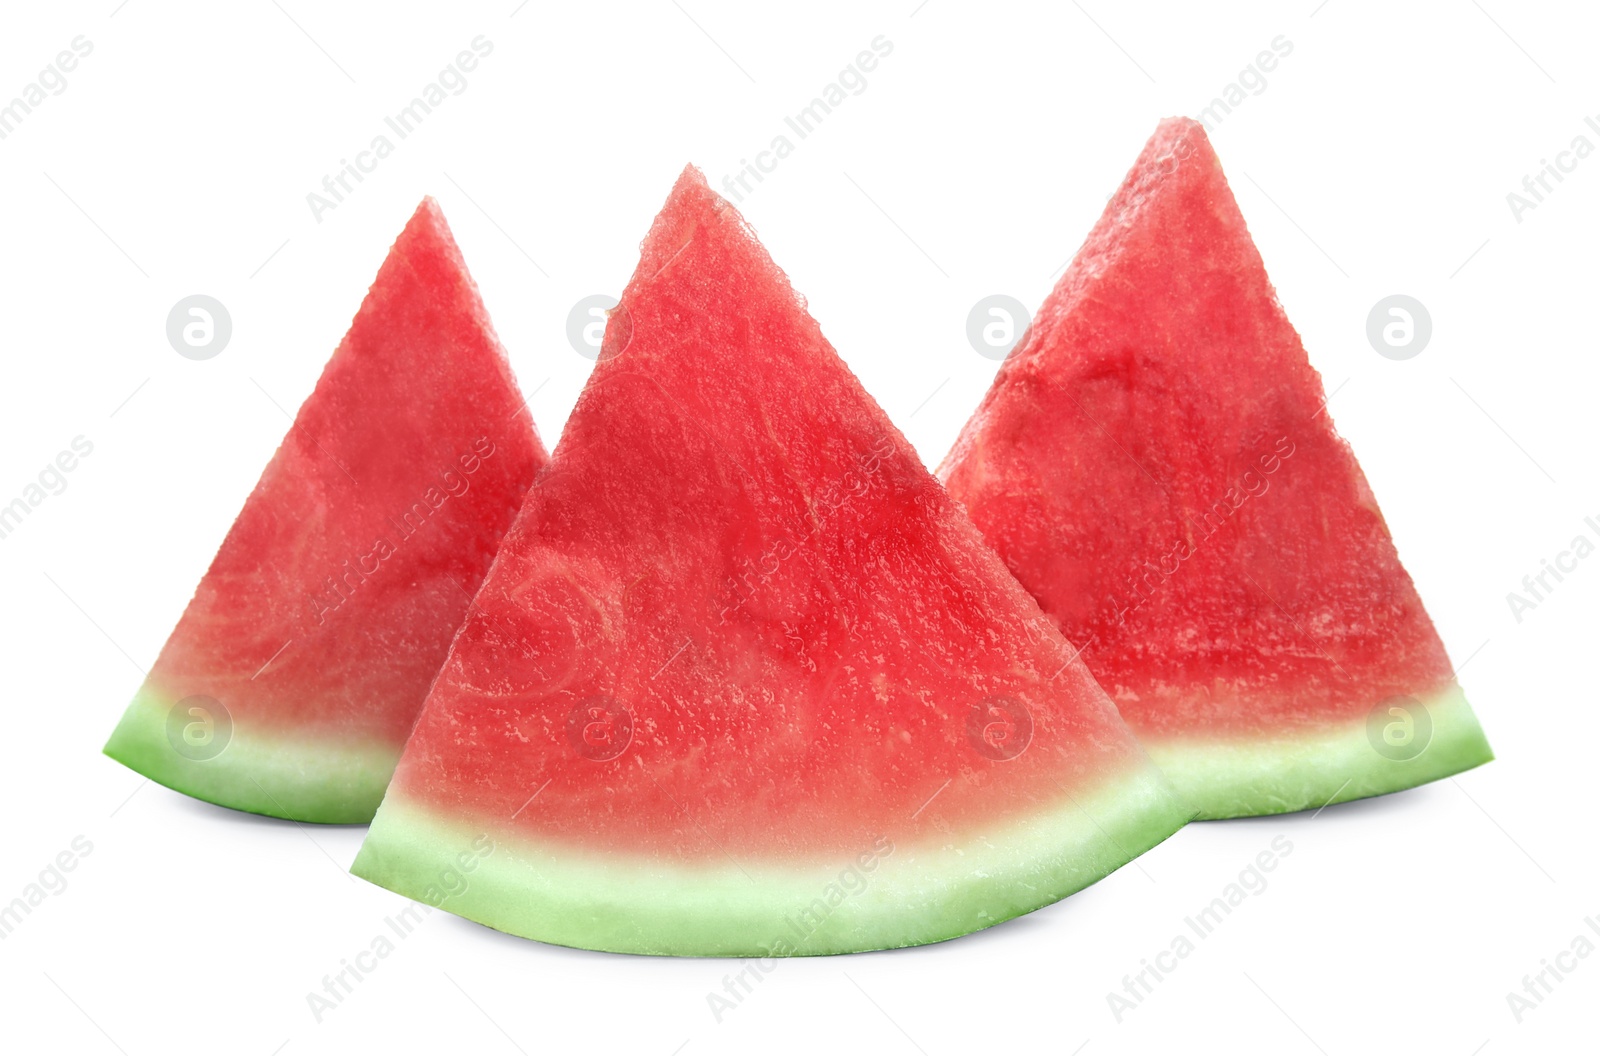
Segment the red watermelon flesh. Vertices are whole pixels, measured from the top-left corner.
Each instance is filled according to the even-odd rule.
[[[304,821],[359,822],[371,819],[435,673],[535,474],[547,459],[476,289],[436,203],[422,202],[388,256],[349,330],[239,514],[189,605],[105,749],[107,754],[168,787],[226,806]]]
[[[938,472],[1018,578],[1075,644],[1151,754],[1204,817],[1278,813],[1410,787],[1487,761],[1491,754],[1353,453],[1332,427],[1321,382],[1277,298],[1206,135],[1192,119],[1171,119],[1161,124]]]
[[[566,945],[631,953],[778,956],[911,945],[960,935],[1052,902],[1096,880],[1173,832],[1188,818],[1091,677],[828,344],[799,297],[736,212],[691,168],[681,177],[643,245],[641,263],[609,321],[600,356],[548,469],[533,488],[430,695],[353,871],[374,882],[508,932]]]

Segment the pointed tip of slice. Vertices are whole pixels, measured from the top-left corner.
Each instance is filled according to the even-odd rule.
[[[747,225],[738,209],[722,194],[712,187],[701,169],[691,163],[682,170],[662,208],[663,213],[692,207],[702,220],[729,212],[743,225]]]
[[[1156,134],[1166,133],[1176,135],[1191,133],[1197,133],[1202,137],[1206,136],[1203,124],[1195,118],[1182,115],[1175,115],[1161,119],[1158,123]]]
[[[411,215],[390,249],[391,257],[398,251],[413,252],[425,246],[434,246],[460,260],[460,254],[451,229],[437,200],[432,195],[426,195],[421,200]],[[465,271],[464,259],[459,266]]]
[[[432,195],[426,195],[420,201],[396,240],[396,245],[408,240],[425,239],[446,244],[454,249],[456,245],[452,230],[438,201]]]
[[[1173,153],[1180,149],[1203,148],[1208,152],[1213,152],[1208,135],[1202,123],[1194,118],[1185,116],[1171,116],[1160,120],[1148,141],[1144,153],[1158,157]],[[1146,158],[1141,155],[1140,163]],[[1136,163],[1135,169],[1141,167]]]
[[[624,305],[630,300],[629,291],[656,277],[704,232],[720,232],[719,237],[728,248],[742,242],[752,249],[761,262],[750,261],[758,267],[776,269],[747,222],[730,202],[710,187],[702,171],[691,163],[682,170],[640,245],[639,263],[622,298]],[[607,347],[602,345],[601,359],[608,358]]]
[[[1160,121],[1124,180],[1122,192],[1134,189],[1147,193],[1158,187],[1175,185],[1184,181],[1170,179],[1187,173],[1192,177],[1215,171],[1220,173],[1220,162],[1203,125],[1192,117],[1174,116]],[[1197,159],[1210,163],[1206,166],[1185,164]]]
[[[1219,237],[1226,237],[1239,253],[1253,255],[1264,277],[1264,269],[1215,151],[1202,123],[1190,117],[1176,116],[1161,119],[1071,263],[1040,310],[1041,317],[1058,316],[1085,291],[1087,283],[1136,246],[1162,254],[1174,252],[1185,242],[1208,245]],[[1159,228],[1162,237],[1139,237],[1139,228]],[[1019,360],[1027,358],[1030,342],[1021,342],[1015,352]]]
[[[702,170],[691,163],[685,166],[676,180],[661,210],[661,214],[691,212],[699,223],[731,207],[730,203],[721,195],[711,188]]]
[[[712,195],[703,175],[693,164],[688,164],[681,172],[654,218],[640,246],[640,260],[629,283],[630,288],[642,279],[655,276],[672,257],[677,249],[686,244],[693,236],[705,214],[705,201]],[[626,288],[623,294],[624,304],[628,298]],[[606,359],[606,351],[603,347],[601,357]]]
[[[702,170],[690,162],[681,170],[660,210],[660,214],[682,213],[686,207],[692,208],[698,213],[719,212],[729,204],[711,188]]]
[[[390,247],[372,285],[340,347],[343,351],[366,325],[387,328],[392,317],[408,310],[402,303],[408,299],[418,304],[430,302],[443,306],[487,335],[486,346],[494,368],[512,393],[521,401],[509,356],[496,335],[479,287],[437,199],[425,194]],[[463,356],[476,342],[455,345],[454,354]],[[379,341],[375,346],[394,352],[393,342]],[[526,428],[538,436],[530,418],[525,418]]]
[[[691,162],[685,165],[676,181],[674,190],[683,189],[697,186],[709,189],[709,185],[703,172],[698,166]]]

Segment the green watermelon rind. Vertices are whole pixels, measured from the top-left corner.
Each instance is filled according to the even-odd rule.
[[[507,835],[504,822],[449,817],[390,792],[350,871],[375,884],[498,930],[556,945],[619,953],[672,956],[757,957],[829,955],[913,946],[956,938],[1049,905],[1100,880],[1172,835],[1193,816],[1154,769],[1143,766],[1091,792],[1081,791],[1027,817],[962,837],[908,819],[905,834],[885,833],[887,854],[874,846],[809,863],[764,863],[741,856],[738,848],[707,847],[706,864],[694,868],[535,842],[521,834]]]
[[[1450,776],[1491,761],[1494,757],[1479,723],[1459,686],[1453,683],[1436,693],[1414,696],[1427,710],[1432,732],[1420,753],[1409,759],[1390,758],[1381,752],[1365,719],[1334,731],[1321,730],[1299,736],[1272,734],[1259,737],[1168,740],[1146,734],[1141,739],[1147,751],[1181,795],[1198,811],[1198,821],[1290,813],[1408,789]]]
[[[175,702],[161,698],[147,688],[136,695],[103,750],[105,754],[157,783],[200,800],[241,811],[302,822],[348,824],[370,822],[381,801],[401,751],[401,746],[353,746],[329,738],[299,739],[264,737],[235,726],[221,752],[210,759],[191,759],[179,753],[168,739],[168,716]]]

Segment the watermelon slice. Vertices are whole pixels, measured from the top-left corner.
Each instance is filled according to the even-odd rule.
[[[1087,671],[836,354],[736,210],[686,169],[642,246],[642,261],[609,320],[596,366],[546,471],[533,487],[432,690],[353,871],[382,886],[505,931],[563,945],[647,954],[783,956],[905,946],[953,937],[1035,909],[1092,883],[1174,832],[1189,818]]]
[[[303,821],[360,822],[371,820],[423,698],[545,454],[471,278],[436,203],[424,200],[391,250],[353,323],[238,516],[176,628],[104,750],[113,758],[169,787],[224,806]]]
[[[987,538],[1083,655],[1147,750],[1204,818],[1286,812],[1410,787],[1484,763],[1492,756],[1356,461],[1326,415],[1323,387],[1276,296],[1206,135],[1192,119],[1163,121],[1087,241],[1001,370],[938,473]]]

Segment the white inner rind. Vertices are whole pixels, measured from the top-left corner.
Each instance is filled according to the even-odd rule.
[[[361,823],[371,820],[397,763],[401,747],[382,745],[357,746],[314,734],[263,735],[235,723],[222,750],[212,758],[194,759],[180,753],[168,738],[168,716],[175,703],[145,689],[133,700],[104,749],[106,754],[154,781],[191,796],[234,809],[293,820],[324,823]]]
[[[561,945],[625,953],[757,957],[842,953],[929,943],[979,930],[1051,903],[1091,884],[1168,837],[1191,818],[1158,773],[1143,765],[1034,816],[958,833],[942,833],[930,823],[934,814],[888,822],[878,843],[808,862],[763,863],[754,851],[707,845],[705,862],[694,866],[645,856],[591,851],[533,840],[504,822],[447,818],[391,793],[382,806],[351,871],[373,882],[506,932]]]
[[[1296,735],[1242,735],[1238,737],[1162,739],[1140,735],[1146,751],[1203,819],[1287,813],[1409,788],[1480,765],[1493,757],[1480,726],[1460,687],[1453,683],[1437,693],[1414,697],[1426,710],[1430,729],[1420,752],[1410,758],[1391,758],[1382,752],[1364,716],[1360,722]]]

